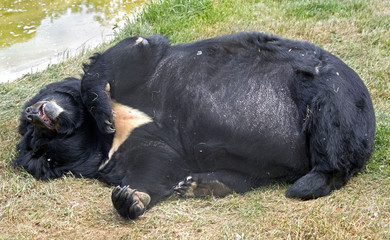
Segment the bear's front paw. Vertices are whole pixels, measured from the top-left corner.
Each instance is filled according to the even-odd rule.
[[[116,130],[115,129],[114,122],[112,117],[111,114],[106,114],[108,113],[95,111],[94,110],[93,115],[94,117],[98,126],[100,132],[103,133],[110,134],[115,133]]]
[[[144,213],[151,200],[150,196],[146,193],[135,190],[137,189],[132,189],[128,186],[121,187],[117,186],[113,191],[111,196],[113,204],[115,208],[122,217],[131,219],[135,219]]]

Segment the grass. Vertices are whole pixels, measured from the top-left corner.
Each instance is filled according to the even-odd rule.
[[[161,33],[171,38],[174,44],[239,31],[262,31],[286,37],[313,42],[338,56],[353,68],[362,78],[370,90],[377,116],[377,131],[374,156],[363,172],[352,178],[346,186],[327,197],[305,202],[287,199],[282,195],[288,186],[276,185],[258,189],[243,195],[234,194],[224,198],[184,199],[173,197],[159,204],[136,221],[125,221],[118,216],[113,209],[109,198],[112,188],[95,180],[74,178],[69,176],[47,182],[37,181],[23,171],[11,168],[10,163],[16,154],[15,145],[19,139],[17,132],[18,118],[24,102],[38,91],[43,85],[70,76],[79,76],[82,64],[92,52],[105,50],[109,45],[102,46],[58,65],[51,66],[44,72],[26,76],[14,82],[0,85],[0,199],[0,239],[390,239],[390,63],[390,3],[386,0],[312,0],[168,0],[147,5],[137,19],[127,25],[118,35],[116,41],[128,36]]]

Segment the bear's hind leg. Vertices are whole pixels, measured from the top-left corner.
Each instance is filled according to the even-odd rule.
[[[300,178],[286,191],[285,196],[291,198],[295,198],[305,200],[313,199],[329,195],[332,190],[338,189],[343,186],[346,182],[345,178],[339,177],[337,173],[325,173],[313,170],[307,174]]]
[[[310,172],[299,179],[285,192],[287,197],[302,199],[306,200],[329,195],[331,191],[338,189],[345,185],[352,175],[361,170],[370,157],[375,133],[375,119],[373,110],[369,96],[363,94],[356,99],[361,98],[358,102],[365,102],[367,106],[361,106],[358,104],[354,106],[350,104],[352,96],[349,96],[341,91],[336,92],[327,90],[322,91],[311,101],[309,114],[304,125],[304,130],[307,136],[308,149],[312,168]]]

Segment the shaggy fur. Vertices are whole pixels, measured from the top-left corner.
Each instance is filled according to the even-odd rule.
[[[175,192],[183,196],[223,196],[232,192],[242,193],[273,182],[285,182],[292,183],[285,196],[305,200],[328,195],[332,191],[341,187],[368,161],[372,152],[375,132],[375,115],[367,88],[357,74],[337,57],[313,44],[285,39],[260,33],[240,33],[172,46],[164,36],[136,37],[125,39],[103,53],[94,55],[90,64],[84,66],[85,73],[81,81],[70,79],[50,85],[27,103],[21,118],[20,132],[23,137],[18,146],[19,155],[13,164],[23,167],[37,178],[46,179],[60,176],[68,170],[77,176],[96,178],[118,186],[113,190],[112,199],[114,206],[122,216],[134,219],[156,203]],[[45,98],[52,98],[65,110],[49,123],[56,122],[56,129],[49,129],[31,118],[28,108]]]

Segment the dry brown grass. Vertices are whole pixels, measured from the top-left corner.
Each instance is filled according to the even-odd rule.
[[[8,193],[2,203],[2,210],[0,230],[4,239],[24,238],[47,239],[233,239],[239,236],[243,239],[385,239],[389,237],[390,208],[389,187],[383,188],[383,184],[377,181],[365,173],[355,178],[344,188],[327,197],[305,202],[283,198],[284,186],[275,186],[261,189],[242,195],[233,195],[218,199],[209,198],[203,199],[182,199],[172,197],[156,206],[136,221],[125,221],[113,210],[109,197],[112,189],[94,180],[76,179],[68,177],[49,182],[38,182],[27,177],[16,184],[14,189]]]

